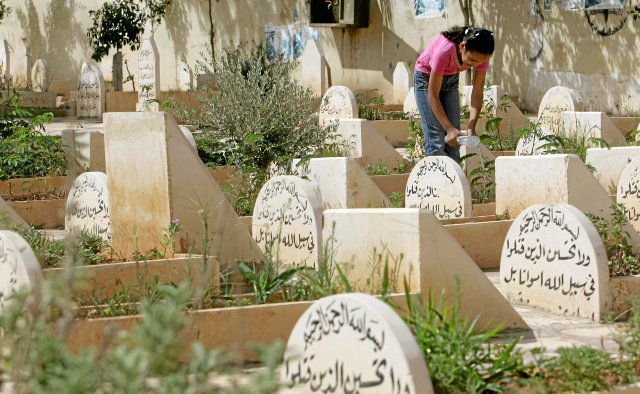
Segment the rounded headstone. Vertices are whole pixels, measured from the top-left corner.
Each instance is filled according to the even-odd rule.
[[[78,85],[77,104],[77,115],[79,119],[90,118],[97,119],[101,119],[104,108],[105,100],[105,92],[104,79],[101,71],[96,65],[83,63],[81,70],[81,74]]]
[[[405,191],[405,207],[426,209],[431,211],[440,219],[449,219],[467,217],[471,216],[471,193],[468,181],[461,167],[452,159],[446,156],[430,156],[419,161],[413,168],[408,179]]]
[[[567,204],[547,205],[538,204],[530,207],[519,214],[510,227],[503,245],[500,264],[500,283],[504,296],[512,302],[535,306],[557,314],[583,317],[600,320],[611,305],[609,280],[608,261],[604,245],[596,229],[587,216],[575,207]]]
[[[555,132],[562,130],[562,112],[567,111],[582,111],[582,100],[576,91],[569,88],[561,86],[555,86],[548,90],[543,97],[540,104],[538,112],[538,124],[542,127]]]
[[[31,71],[31,76],[32,88],[34,92],[47,92],[48,90],[50,80],[49,75],[49,70],[48,65],[46,61],[42,59],[37,59],[34,64]]]
[[[85,172],[76,178],[69,192],[66,205],[65,228],[69,233],[84,231],[99,236],[107,242],[111,242],[108,187],[106,174],[99,172]]]
[[[351,293],[326,297],[312,304],[298,320],[292,331],[287,344],[281,374],[286,393],[309,393],[313,392],[330,393],[433,393],[433,388],[423,354],[408,327],[393,309],[383,302],[371,296],[358,293]]]
[[[559,146],[550,146],[551,141],[543,137],[556,135],[551,130],[544,128],[539,128],[519,139],[516,148],[515,155],[520,156],[537,155],[558,153],[562,153],[562,148]]]
[[[271,178],[262,187],[257,197],[252,218],[252,233],[256,242],[263,251],[269,246],[273,255],[285,264],[300,265],[316,268],[322,257],[322,207],[320,199],[311,182],[295,176],[279,175]]]
[[[358,118],[358,108],[355,96],[349,88],[345,86],[331,86],[322,98],[318,113],[319,115],[319,121],[322,126],[327,118],[328,119]]]
[[[43,277],[40,265],[30,246],[21,236],[14,232],[1,229],[0,234],[0,312],[7,306],[8,298],[17,291],[23,289],[38,291],[42,287]]]
[[[634,159],[625,166],[618,179],[616,198],[617,203],[624,204],[625,217],[634,228],[640,232],[640,157]]]

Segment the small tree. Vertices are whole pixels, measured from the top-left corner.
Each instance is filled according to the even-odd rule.
[[[133,52],[139,48],[147,20],[158,25],[172,0],[116,0],[112,2],[105,2],[100,9],[88,11],[94,23],[86,32],[93,50],[92,59],[99,61],[108,54],[111,48],[116,48],[113,60],[114,87],[116,91],[122,90],[122,56],[121,49],[128,45]]]

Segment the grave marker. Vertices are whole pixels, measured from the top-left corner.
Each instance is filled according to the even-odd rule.
[[[568,135],[577,135],[584,138],[592,145],[598,145],[589,140],[593,137],[598,138],[603,140],[611,146],[617,146],[626,145],[625,137],[611,120],[605,112],[584,112],[566,111],[561,114],[561,124],[564,129],[564,133]]]
[[[42,59],[37,59],[32,67],[31,72],[32,90],[35,92],[47,92],[49,87],[50,79],[49,70],[48,65],[46,61]]]
[[[76,233],[80,231],[85,231],[98,236],[107,242],[111,243],[111,230],[109,210],[109,196],[107,178],[106,174],[99,172],[85,172],[76,178],[69,192],[66,205],[65,228],[69,233]]]
[[[264,252],[269,245],[273,255],[285,264],[302,265],[316,269],[322,258],[322,209],[320,199],[311,182],[295,176],[279,175],[268,180],[260,190],[255,203],[252,219],[252,233],[256,242]]]
[[[451,219],[471,216],[471,194],[469,184],[460,166],[451,158],[444,156],[431,156],[421,160],[414,166],[409,177],[405,191],[405,207],[410,208],[418,208],[431,210],[439,219]]]
[[[9,80],[11,76],[11,72],[10,55],[9,45],[6,39],[3,39],[0,43],[0,59],[1,75],[7,80]]]
[[[403,107],[403,111],[407,113],[412,113],[419,117],[420,115],[415,96],[414,87],[411,87],[408,92],[404,100]]]
[[[548,90],[543,97],[540,104],[538,112],[538,122],[540,126],[555,132],[561,131],[563,127],[562,116],[562,111],[578,111],[582,110],[582,100],[578,94],[572,89],[561,86],[555,86]]]
[[[42,286],[43,278],[40,264],[34,254],[30,246],[21,236],[14,232],[1,229],[0,234],[0,312],[8,305],[8,299],[12,294],[21,289],[27,289],[33,292],[38,292]]]
[[[576,207],[566,204],[549,205],[537,204],[523,211],[514,221],[510,228],[503,246],[500,269],[500,283],[504,294],[509,300],[542,308],[557,314],[584,317],[597,321],[603,318],[611,304],[607,255],[601,239],[591,221]]]
[[[548,138],[544,137],[556,135],[551,130],[541,127],[521,138],[518,141],[515,153],[516,156],[539,155],[557,153],[562,153],[562,148],[559,146],[548,146],[552,141]]]
[[[411,87],[413,74],[405,62],[398,62],[394,70],[393,75],[393,104],[403,104]]]
[[[636,231],[640,232],[640,156],[627,164],[620,175],[618,182],[616,199],[617,203],[624,203],[625,217],[636,230]]]
[[[92,64],[82,63],[81,74],[78,86],[77,103],[77,117],[80,119],[101,119],[105,106],[105,90],[104,79],[102,73],[98,67]]]
[[[14,84],[23,88],[29,87],[31,82],[30,80],[31,62],[30,50],[26,42],[26,39],[18,39],[14,46],[13,55],[11,58],[12,60],[10,64],[11,68],[11,75],[12,75]]]
[[[347,86],[331,86],[322,98],[319,110],[318,109],[319,119],[319,123],[323,126],[328,119],[358,118],[358,106],[353,92]]]
[[[299,60],[301,67],[301,82],[310,88],[316,97],[321,97],[327,92],[328,86],[328,68],[325,56],[317,41],[313,40],[307,40],[304,50]]]
[[[159,104],[151,101],[157,99],[160,85],[159,64],[159,54],[157,46],[153,37],[153,30],[148,22],[138,54],[138,82],[139,86],[138,95],[138,102],[136,108],[137,111],[159,111]]]
[[[631,161],[640,156],[640,146],[627,146],[623,147],[599,148],[588,148],[586,154],[585,163],[595,169],[594,176],[608,194],[613,195],[617,194],[617,188],[619,179],[623,170]]]
[[[334,392],[338,393],[433,393],[433,388],[422,352],[408,327],[392,308],[383,302],[366,294],[352,293],[330,296],[313,303],[298,320],[292,331],[287,344],[281,376],[285,386],[284,393]]]

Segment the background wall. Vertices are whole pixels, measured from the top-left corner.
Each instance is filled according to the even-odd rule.
[[[183,70],[187,64],[192,67],[213,40],[217,52],[225,46],[245,42],[254,43],[264,40],[266,35],[277,45],[289,48],[291,57],[298,55],[308,39],[317,39],[329,63],[331,84],[345,84],[356,91],[376,89],[387,98],[392,98],[392,74],[397,62],[404,61],[412,68],[418,55],[439,32],[465,20],[459,0],[444,0],[442,16],[416,18],[415,0],[370,0],[370,27],[357,29],[336,27],[310,27],[306,0],[175,0],[155,36],[160,52],[161,89],[166,90],[184,89],[190,77]],[[625,0],[624,12],[591,12],[563,10],[552,0],[546,10],[542,0],[475,0],[472,7],[474,24],[496,31],[497,45],[490,72],[492,81],[499,84],[528,111],[536,112],[541,97],[548,88],[560,84],[573,88],[582,96],[588,110],[602,110],[614,115],[640,115],[640,34],[640,0]],[[0,38],[6,38],[12,48],[23,37],[29,43],[33,60],[43,57],[48,63],[54,79],[77,80],[82,61],[89,61],[92,52],[85,32],[90,25],[89,10],[98,8],[105,0],[11,0],[7,3],[14,10],[0,25]],[[136,75],[137,55],[125,49],[124,55],[132,75]],[[111,79],[111,57],[104,59],[100,65],[107,80]],[[125,90],[131,89],[131,84],[125,84]]]

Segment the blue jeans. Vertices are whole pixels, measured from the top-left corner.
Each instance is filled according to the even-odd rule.
[[[414,70],[414,89],[418,108],[420,113],[425,143],[425,156],[448,156],[460,164],[460,151],[459,147],[451,147],[445,143],[446,132],[434,114],[429,104],[428,97],[428,90],[429,74]],[[443,77],[442,85],[439,95],[440,100],[446,115],[455,128],[460,128],[460,102],[458,82],[458,74]]]

